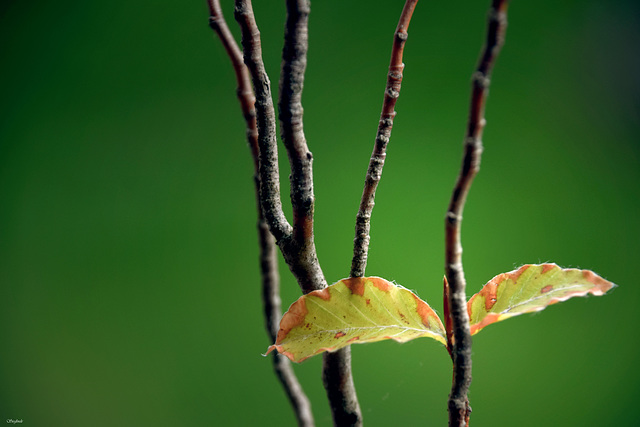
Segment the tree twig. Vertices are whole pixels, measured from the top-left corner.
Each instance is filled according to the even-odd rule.
[[[256,99],[255,106],[257,118],[259,157],[260,198],[262,211],[271,232],[279,245],[282,240],[290,237],[292,229],[283,212],[280,191],[275,112],[271,95],[270,82],[263,63],[260,37],[260,33],[256,24],[250,0],[235,0],[235,18],[241,27],[244,61],[249,71],[253,85]]]
[[[244,60],[249,70],[255,91],[258,133],[260,190],[261,206],[270,231],[274,236],[289,267],[304,293],[324,288],[327,284],[319,265],[312,240],[297,240],[292,227],[283,214],[280,190],[277,146],[276,139],[275,113],[271,95],[270,82],[263,63],[260,36],[253,12],[251,0],[236,0],[235,17],[241,28]],[[302,196],[303,204],[313,200],[313,195]],[[305,230],[298,223],[296,230]],[[305,234],[296,231],[298,236]],[[312,230],[312,225],[307,229]],[[299,190],[292,188],[294,192]]]
[[[492,0],[492,5],[489,13],[486,43],[476,71],[473,75],[470,110],[464,148],[464,154],[460,173],[454,188],[445,221],[445,270],[449,285],[449,307],[453,332],[453,348],[451,353],[453,362],[453,382],[448,404],[450,427],[468,426],[471,409],[469,403],[467,394],[471,381],[471,340],[465,293],[466,283],[462,263],[462,249],[460,235],[460,229],[465,201],[473,179],[479,170],[482,148],[482,132],[485,125],[484,111],[490,80],[490,75],[497,56],[503,44],[506,27],[508,0]]]
[[[293,233],[290,239],[284,241],[283,251],[292,254],[290,267],[304,293],[326,287],[326,282],[317,258],[313,231],[315,199],[314,195],[312,165],[313,157],[307,145],[303,129],[303,110],[301,101],[307,60],[308,42],[308,22],[310,10],[309,0],[286,0],[287,13],[281,71],[279,97],[279,117],[281,125],[281,136],[288,155],[291,170],[290,179],[291,199],[293,214]]]
[[[303,129],[303,110],[301,100],[307,61],[308,41],[308,22],[310,7],[308,0],[287,0],[287,18],[286,22],[280,82],[279,103],[279,117],[281,125],[281,136],[286,149],[291,166],[291,199],[293,210],[293,217],[294,239],[299,242],[306,241],[307,244],[313,244],[313,215],[314,203],[312,169],[312,154],[308,149]]]
[[[292,169],[292,201],[294,209],[294,228],[290,226],[283,215],[280,198],[277,163],[277,147],[275,141],[275,125],[269,80],[262,62],[259,33],[254,17],[250,0],[236,0],[236,18],[243,33],[244,60],[251,74],[257,100],[260,190],[261,203],[267,222],[286,261],[304,293],[324,288],[327,284],[318,262],[313,241],[313,192],[311,168],[312,155],[308,150],[302,129],[302,108],[300,103],[306,59],[307,41],[308,3],[289,1],[285,47],[283,54],[283,67],[281,112],[289,117],[283,121],[283,131]],[[329,397],[334,421],[338,425],[361,425],[361,417],[351,373],[349,352],[339,351],[324,356],[323,381]]]
[[[308,42],[308,24],[310,5],[308,0],[287,0],[287,16],[280,83],[279,112],[282,139],[287,152],[291,168],[290,183],[293,214],[293,239],[284,245],[283,250],[298,254],[297,258],[305,262],[290,264],[291,269],[305,293],[326,285],[316,254],[313,229],[314,199],[312,167],[313,156],[308,148],[303,129],[303,109],[301,101],[307,60]],[[354,426],[361,425],[362,417],[352,376],[350,351],[348,348],[332,353],[324,353],[323,358],[323,383],[326,391],[335,425],[345,425]]]
[[[271,343],[275,342],[279,328],[279,321],[281,317],[280,281],[278,271],[276,246],[275,241],[264,220],[261,216],[259,224],[259,233],[261,253],[260,257],[263,286],[263,307],[266,320],[265,324]],[[274,353],[272,360],[275,373],[280,381],[291,404],[300,427],[311,427],[315,425],[310,402],[298,380],[294,372],[289,359],[282,355]]]
[[[364,277],[367,261],[370,236],[370,223],[371,215],[374,205],[375,192],[380,180],[386,156],[386,148],[389,141],[393,125],[393,120],[396,114],[394,108],[400,92],[404,66],[402,62],[404,46],[408,36],[407,32],[412,15],[418,0],[407,0],[403,9],[395,32],[388,75],[381,114],[374,146],[366,175],[363,193],[356,219],[354,246],[350,277]]]
[[[341,427],[353,426],[354,427],[362,427],[363,421],[360,407],[358,402],[351,369],[351,356],[350,347],[345,347],[334,352],[325,352],[323,356],[323,364],[322,379],[330,404],[334,426]]]
[[[279,328],[278,323],[281,316],[280,289],[280,281],[278,273],[277,257],[275,240],[269,231],[261,210],[259,194],[258,159],[258,134],[255,107],[255,98],[248,71],[243,62],[242,54],[226,23],[218,0],[208,0],[210,15],[210,26],[215,31],[222,43],[232,63],[238,85],[237,94],[246,123],[247,137],[254,161],[256,194],[258,213],[258,228],[260,252],[260,267],[262,283],[263,303],[266,328],[271,342],[274,342]],[[272,359],[275,372],[283,387],[294,410],[299,426],[314,427],[314,422],[310,403],[296,377],[290,362],[287,358],[275,353]]]

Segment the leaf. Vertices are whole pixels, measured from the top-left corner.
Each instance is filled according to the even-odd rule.
[[[300,362],[312,356],[325,351],[334,351],[351,344],[374,342],[387,339],[392,339],[401,343],[420,337],[431,337],[446,345],[444,328],[439,318],[429,305],[407,289],[395,285],[384,279],[376,277],[344,279],[322,290],[314,291],[298,299],[283,316],[275,344],[269,347],[267,354],[275,349],[295,362]]]
[[[589,294],[599,296],[603,295],[615,285],[589,270],[569,269],[563,269],[555,264],[549,264],[535,265],[531,264],[523,266],[516,270],[496,276],[485,285],[480,292],[472,296],[467,304],[472,336],[488,325],[518,315],[542,310],[548,306],[576,296],[585,296]]]

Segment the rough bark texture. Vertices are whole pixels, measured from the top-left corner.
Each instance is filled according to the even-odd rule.
[[[323,288],[327,285],[318,261],[314,242],[313,221],[315,196],[313,188],[312,155],[308,148],[303,129],[303,109],[301,101],[307,60],[308,40],[308,23],[310,8],[308,0],[287,0],[287,15],[281,72],[279,100],[279,115],[282,139],[287,152],[291,169],[290,179],[291,199],[293,214],[293,234],[282,243],[287,247],[282,251],[293,255],[289,265],[304,293]]]
[[[357,398],[351,370],[351,353],[349,347],[346,347],[332,353],[325,352],[323,356],[323,367],[322,378],[331,406],[332,415],[334,426],[344,427],[351,426],[362,426],[363,422],[360,407]]]
[[[220,39],[232,63],[236,76],[238,86],[237,94],[246,123],[247,137],[251,150],[255,168],[255,182],[258,213],[258,229],[260,256],[260,266],[265,324],[271,342],[275,342],[281,316],[280,287],[280,281],[278,271],[277,254],[275,241],[268,228],[261,211],[259,194],[258,157],[259,150],[256,114],[254,106],[255,98],[248,71],[243,61],[241,52],[229,30],[221,10],[218,0],[209,0],[210,25]],[[272,358],[274,370],[283,387],[292,406],[299,426],[304,427],[314,427],[314,422],[310,402],[297,379],[290,362],[286,357],[274,354]]]
[[[464,154],[460,173],[457,180],[445,220],[445,270],[449,285],[448,307],[453,331],[451,354],[453,362],[453,382],[448,404],[449,410],[449,427],[468,426],[471,410],[468,399],[468,391],[471,381],[471,339],[468,314],[466,307],[466,284],[462,262],[462,248],[460,236],[460,229],[465,201],[473,179],[479,170],[482,150],[482,132],[485,125],[484,111],[490,80],[490,74],[499,51],[503,43],[506,26],[506,16],[508,0],[493,0],[488,19],[487,40],[476,71],[472,79],[472,91],[468,124],[464,147]]]
[[[281,316],[280,281],[278,271],[277,254],[275,241],[268,228],[266,223],[261,217],[258,226],[260,242],[260,254],[263,297],[263,307],[265,318],[265,325],[271,343],[275,342],[279,328],[279,323]],[[272,359],[274,370],[283,387],[293,409],[299,426],[304,427],[311,427],[315,425],[310,402],[298,380],[294,372],[289,359],[279,354],[274,353]]]
[[[262,61],[259,32],[254,18],[250,0],[236,0],[236,19],[240,25],[243,34],[244,60],[250,72],[256,96],[259,156],[260,200],[265,219],[291,271],[305,294],[314,290],[325,288],[327,284],[317,258],[313,237],[313,208],[314,204],[312,172],[312,156],[307,147],[302,126],[301,94],[303,86],[308,38],[307,28],[310,3],[306,1],[287,1],[288,13],[283,58],[282,75],[279,107],[281,113],[283,138],[291,163],[291,197],[294,214],[294,227],[287,222],[282,211],[279,187],[279,175],[277,163],[277,148],[275,134],[275,116],[271,99],[270,83]],[[336,425],[355,425],[345,423],[345,416],[362,420],[350,369],[350,356],[348,351],[335,353],[325,357],[325,366],[323,372],[324,383]]]
[[[393,125],[393,120],[396,114],[395,105],[400,93],[404,65],[402,61],[404,46],[408,36],[407,32],[413,12],[418,0],[407,0],[405,4],[395,31],[387,82],[384,94],[383,105],[374,146],[366,175],[364,187],[358,212],[356,218],[354,245],[354,251],[351,268],[350,277],[363,277],[366,269],[370,236],[370,222],[372,211],[374,206],[375,192],[381,177],[386,155],[386,150],[390,137]]]
[[[283,252],[295,253],[299,262],[289,264],[304,293],[327,286],[317,258],[313,229],[314,201],[312,165],[313,157],[308,148],[303,129],[303,109],[301,100],[307,61],[308,41],[308,24],[310,9],[309,0],[287,0],[287,16],[280,83],[279,112],[282,139],[287,152],[291,168],[290,181],[293,216],[293,234],[284,244]],[[359,425],[362,419],[351,371],[350,351],[348,350],[324,355],[323,380],[335,425]]]
[[[259,172],[261,208],[270,230],[278,244],[285,238],[291,235],[292,227],[287,221],[282,208],[280,191],[275,112],[271,95],[270,82],[263,63],[260,37],[260,33],[256,24],[250,0],[245,1],[237,0],[235,8],[235,17],[241,28],[244,61],[249,71],[253,85],[256,99],[255,106],[257,117],[259,156]]]

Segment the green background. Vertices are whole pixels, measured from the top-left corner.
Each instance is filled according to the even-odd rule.
[[[264,354],[268,345],[261,314],[252,169],[230,63],[208,25],[204,1],[6,1],[0,4],[0,304],[0,422],[10,418],[35,426],[188,425],[294,425],[294,418]],[[487,113],[482,169],[470,192],[463,227],[464,260],[470,296],[493,276],[523,264],[551,261],[567,266],[592,269],[620,286],[607,297],[578,299],[490,327],[474,338],[474,378],[471,393],[473,426],[638,426],[639,368],[638,299],[640,137],[640,9],[636,1],[541,1],[513,1],[506,45],[495,69]],[[405,79],[373,219],[368,274],[382,276],[414,290],[440,313],[443,266],[443,218],[461,158],[471,75],[483,41],[488,1],[420,3],[416,9],[405,51]],[[308,71],[304,95],[306,137],[314,156],[317,252],[330,283],[349,274],[354,221],[379,116],[392,38],[403,1],[313,1]],[[445,424],[451,372],[447,353],[433,340],[418,340],[403,345],[387,342],[353,347],[353,372],[367,426]],[[273,88],[277,87],[285,2],[256,1],[255,9]],[[332,423],[320,379],[320,356],[296,366],[320,427]],[[297,286],[281,262],[284,307],[300,296]],[[283,194],[288,209],[286,156],[282,154]],[[224,11],[233,25],[230,1]]]

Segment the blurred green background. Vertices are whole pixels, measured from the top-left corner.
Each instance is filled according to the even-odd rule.
[[[0,421],[11,418],[36,426],[192,425],[295,425],[294,417],[263,353],[269,344],[262,323],[251,162],[230,63],[208,26],[206,2],[146,1],[137,2],[7,1],[0,4],[1,63],[0,142]],[[564,266],[590,268],[620,286],[607,297],[578,299],[490,327],[474,338],[474,377],[471,394],[473,426],[639,426],[640,337],[637,331],[640,291],[635,272],[639,252],[640,8],[636,1],[513,1],[506,45],[495,69],[488,106],[482,167],[469,196],[462,231],[469,296],[493,276],[523,264],[552,261]],[[386,166],[374,209],[368,275],[380,275],[412,289],[441,312],[444,213],[459,166],[471,76],[483,40],[488,2],[422,2],[416,9],[405,51],[405,76]],[[306,135],[315,159],[316,241],[321,264],[330,283],[349,274],[354,220],[379,116],[392,38],[403,1],[313,1],[310,23],[310,52],[304,96]],[[390,342],[352,347],[354,376],[367,426],[445,424],[451,373],[447,352],[432,340],[418,340],[402,345]],[[273,88],[277,87],[285,2],[254,2]],[[296,366],[320,427],[332,424],[320,378],[321,357]],[[281,263],[284,307],[300,296],[297,286]],[[288,191],[286,156],[282,153],[283,193]],[[230,1],[224,10],[236,35]]]

